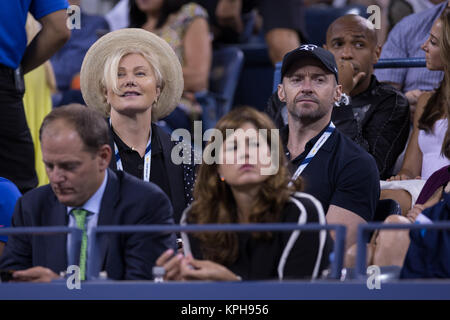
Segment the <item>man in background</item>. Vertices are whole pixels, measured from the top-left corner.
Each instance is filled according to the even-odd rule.
[[[66,26],[66,11],[68,4],[66,0],[16,0],[14,1],[0,1],[0,8],[0,59],[0,176],[10,180],[24,193],[35,187],[38,182],[35,170],[34,153],[32,138],[26,121],[22,98],[25,90],[24,86],[23,75],[37,67],[50,58],[70,37],[70,31]],[[28,11],[40,22],[42,29],[28,46],[25,28]]]
[[[86,280],[89,272],[106,271],[109,278],[117,280],[152,279],[152,268],[156,260],[166,249],[175,248],[175,238],[168,234],[139,233],[127,234],[108,234],[97,237],[98,252],[93,251],[91,234],[94,227],[105,225],[130,225],[173,224],[173,210],[168,198],[162,190],[154,184],[140,180],[122,171],[115,172],[108,168],[111,159],[112,151],[109,145],[109,126],[102,116],[94,110],[81,105],[70,105],[54,109],[44,120],[40,132],[42,154],[50,184],[30,191],[18,200],[12,220],[12,227],[66,226],[79,228],[83,231],[81,240],[76,240],[70,235],[63,234],[34,236],[24,235],[9,236],[8,242],[0,259],[0,269],[18,270],[13,273],[14,281],[48,282],[59,277],[60,272],[66,271],[69,265],[78,265],[80,269],[80,280]]]

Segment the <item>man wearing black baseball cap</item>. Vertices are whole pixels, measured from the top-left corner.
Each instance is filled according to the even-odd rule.
[[[338,71],[334,56],[327,50],[312,44],[306,44],[299,47],[289,52],[284,56],[282,64],[281,73],[282,79],[293,63],[303,58],[311,57],[316,59],[320,61],[326,69],[332,73],[335,77],[337,83],[338,79]]]
[[[286,103],[288,125],[281,129],[281,136],[286,147],[287,155],[292,164],[293,180],[301,176],[305,186],[305,192],[310,193],[320,201],[326,213],[327,223],[345,224],[347,228],[346,247],[356,243],[357,225],[373,219],[379,195],[379,174],[374,158],[344,135],[337,130],[331,120],[331,115],[334,103],[341,100],[342,89],[338,82],[338,71],[334,57],[329,51],[311,44],[305,44],[286,54],[283,60],[281,71],[282,80],[278,87],[278,96],[281,101]]]

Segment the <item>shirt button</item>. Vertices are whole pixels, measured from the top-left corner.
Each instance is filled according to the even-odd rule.
[[[139,164],[138,167],[139,170],[142,170],[143,169],[143,165],[141,164]]]

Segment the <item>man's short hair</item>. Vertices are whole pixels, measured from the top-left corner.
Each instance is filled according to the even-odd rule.
[[[86,151],[93,153],[97,152],[102,145],[109,144],[109,127],[107,122],[103,116],[98,111],[79,104],[70,104],[68,105],[59,107],[52,110],[44,119],[39,132],[39,138],[42,142],[42,136],[45,128],[57,120],[63,120],[77,132],[83,143]]]

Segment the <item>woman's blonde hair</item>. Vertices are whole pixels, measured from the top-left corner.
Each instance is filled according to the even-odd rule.
[[[194,189],[194,201],[187,217],[188,223],[204,224],[213,223],[239,223],[236,205],[230,186],[226,183],[220,180],[218,172],[218,163],[211,164],[201,163]],[[271,142],[271,134],[267,133],[267,144],[271,147],[278,148],[278,156],[279,170],[274,174],[269,176],[262,184],[258,194],[254,200],[252,211],[249,218],[249,223],[278,222],[282,210],[289,197],[293,192],[301,189],[301,179],[297,179],[293,185],[289,186],[291,176],[287,166],[287,162],[281,140]],[[238,242],[236,233],[230,232],[207,232],[192,234],[200,241],[203,258],[215,261],[219,263],[232,263],[236,260],[238,252]],[[226,137],[226,129],[239,129],[246,123],[251,123],[258,129],[278,130],[270,118],[265,114],[250,107],[242,107],[233,110],[220,119],[215,128],[222,132],[222,137]],[[271,238],[271,232],[253,234],[254,237]]]
[[[120,62],[122,58],[130,54],[140,54],[148,62],[154,73],[156,80],[158,89],[160,87],[161,93],[164,88],[164,80],[161,73],[160,68],[160,64],[158,58],[150,52],[137,48],[121,48],[108,56],[104,64],[103,77],[101,81],[102,94],[105,96],[107,89],[112,90],[115,94],[119,95],[122,93],[118,87],[118,75],[117,77]],[[105,113],[109,115],[111,107],[109,104],[105,104],[106,108]],[[105,101],[106,103],[106,96]]]

